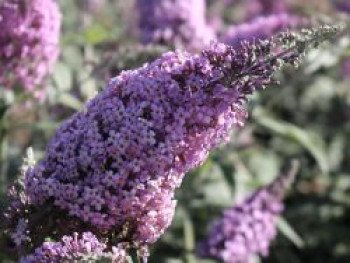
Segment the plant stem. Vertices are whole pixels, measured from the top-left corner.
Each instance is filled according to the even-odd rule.
[[[195,238],[194,227],[190,217],[187,211],[185,209],[184,212],[183,218],[184,222],[183,228],[184,234],[184,238],[185,254],[185,258],[184,258],[186,263],[194,263],[196,262],[195,258],[193,254],[193,251],[195,247]]]

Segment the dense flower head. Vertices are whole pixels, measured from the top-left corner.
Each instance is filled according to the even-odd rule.
[[[105,243],[101,242],[90,232],[86,232],[79,235],[78,233],[74,233],[73,236],[63,236],[60,242],[44,242],[43,245],[35,249],[34,253],[22,258],[20,261],[22,263],[42,263],[81,262],[92,262],[90,261],[83,261],[83,259],[90,257],[95,257],[104,256],[109,259],[113,262],[117,263],[121,263],[125,262],[126,258],[126,254],[125,250],[121,247],[113,247],[111,252],[105,252],[107,247]]]
[[[236,25],[230,26],[224,33],[220,38],[220,41],[226,44],[231,45],[236,48],[240,47],[242,41],[247,41],[250,43],[260,40],[266,39],[272,36],[277,33],[290,29],[294,29],[300,27],[306,23],[305,19],[301,18],[302,17],[286,14],[277,14],[264,17],[266,16],[259,17],[251,21],[244,23]]]
[[[223,44],[214,43],[200,54],[194,55],[179,51],[166,53],[153,62],[135,70],[125,71],[111,80],[106,88],[94,98],[87,103],[84,110],[75,114],[60,127],[48,145],[44,159],[35,165],[31,162],[26,168],[20,192],[14,194],[6,217],[9,222],[9,232],[13,233],[22,218],[26,218],[25,233],[40,240],[40,229],[45,229],[46,233],[81,232],[81,228],[90,229],[100,237],[112,237],[113,241],[141,245],[155,242],[171,222],[175,208],[174,191],[180,184],[185,173],[203,163],[211,150],[229,137],[229,130],[233,127],[243,125],[246,118],[245,103],[249,94],[274,82],[271,78],[272,74],[286,62],[293,63],[298,61],[307,47],[334,35],[337,30],[331,26],[315,30],[307,30],[299,34],[286,33],[266,41],[261,41],[253,45],[243,45],[239,51]],[[68,222],[63,229],[59,227],[62,222]],[[48,216],[55,223],[47,224]]]
[[[45,98],[45,90],[36,89],[43,84],[45,78],[52,69],[54,63],[58,57],[59,49],[59,37],[61,18],[57,3],[53,0],[33,0],[29,1],[23,0],[2,0],[0,3],[0,58],[1,62],[0,67],[0,86],[7,88],[13,88],[19,86],[30,92],[39,99]]]
[[[188,50],[197,50],[201,49],[210,43],[211,40],[215,39],[214,30],[207,24],[205,16],[206,8],[205,0],[137,0],[137,7],[139,11],[139,22],[141,41],[145,44],[152,43],[172,45],[176,46],[178,48],[184,48]]]
[[[282,212],[284,207],[282,201],[283,196],[287,188],[294,179],[296,169],[294,169],[286,175],[283,175],[276,179],[273,183],[266,187],[262,188],[254,193],[247,199],[235,206],[224,211],[221,219],[213,222],[208,239],[198,246],[198,254],[202,257],[208,257],[217,259],[226,263],[244,263],[248,262],[250,256],[254,254],[259,254],[262,256],[268,256],[269,245],[276,235],[276,222],[277,218]]]
[[[173,194],[175,187],[179,186],[184,173],[202,163],[208,154],[209,150],[220,143],[222,139],[227,137],[228,130],[234,125],[243,124],[246,115],[239,98],[246,96],[238,88],[227,89],[222,83],[223,73],[221,67],[225,60],[232,60],[233,50],[219,43],[201,55],[192,56],[188,53],[176,52],[167,53],[150,65],[131,71],[125,71],[111,81],[106,89],[86,105],[86,110],[75,115],[63,124],[48,146],[45,159],[33,169],[28,171],[26,181],[28,193],[34,203],[42,203],[52,197],[56,205],[63,209],[67,209],[70,214],[101,228],[121,227],[128,222],[128,228],[135,233],[134,239],[146,242],[153,242],[171,222],[175,205]]]
[[[222,44],[214,44],[200,55],[191,55],[185,52],[168,52],[154,62],[136,70],[122,72],[119,76],[111,80],[108,87],[87,104],[85,110],[76,114],[62,125],[48,146],[44,160],[26,173],[25,183],[28,195],[34,204],[42,204],[46,201],[53,200],[56,206],[69,211],[69,214],[102,229],[115,229],[120,233],[126,226],[129,238],[143,242],[154,242],[171,222],[175,208],[174,189],[179,186],[185,173],[203,162],[211,149],[227,138],[230,127],[243,125],[246,115],[244,104],[247,95],[269,83],[271,74],[276,70],[272,65],[263,65],[264,71],[259,71],[253,78],[234,77],[232,69],[237,69],[240,75],[247,65],[246,53],[240,52]]]

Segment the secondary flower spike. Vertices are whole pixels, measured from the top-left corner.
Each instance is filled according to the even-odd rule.
[[[122,263],[126,262],[126,253],[124,249],[120,247],[113,247],[111,252],[104,252],[107,247],[105,243],[101,242],[90,232],[85,232],[80,235],[74,232],[73,236],[64,236],[60,242],[44,242],[42,246],[36,249],[34,253],[25,257],[20,260],[21,263],[29,263],[48,262],[52,263],[71,262],[95,262],[94,258],[104,258],[110,260],[106,262]]]
[[[213,223],[208,239],[198,246],[198,252],[199,256],[204,257],[214,258],[226,263],[246,263],[253,254],[257,254],[264,256],[268,256],[269,245],[276,235],[276,222],[277,218],[282,212],[284,207],[282,201],[284,195],[287,189],[293,181],[297,170],[297,164],[294,164],[293,168],[286,174],[280,176],[268,186],[264,187],[257,191],[241,203],[223,212],[223,217]]]
[[[213,44],[200,54],[194,55],[184,52],[168,52],[153,62],[137,69],[123,72],[116,78],[111,79],[107,87],[86,105],[84,110],[75,114],[60,127],[48,145],[44,159],[36,165],[29,166],[25,173],[20,197],[10,206],[7,217],[12,229],[16,229],[19,222],[24,218],[26,223],[25,229],[27,234],[39,238],[42,228],[47,233],[59,233],[63,229],[58,227],[65,222],[63,231],[80,232],[80,228],[90,228],[100,237],[113,237],[109,240],[141,245],[155,242],[172,221],[175,207],[174,192],[181,182],[185,173],[203,163],[211,150],[227,139],[231,127],[244,125],[247,115],[245,108],[247,96],[273,82],[270,76],[286,62],[296,63],[308,47],[333,36],[338,28],[326,26],[316,30],[306,30],[299,33],[286,33],[255,45],[246,45],[238,51],[223,44]],[[48,219],[58,223],[47,224]]]
[[[232,26],[227,29],[220,38],[220,41],[228,45],[231,45],[236,48],[240,47],[242,41],[246,41],[250,43],[253,43],[258,40],[263,40],[268,38],[278,33],[289,29],[293,29],[300,28],[306,24],[306,19],[295,15],[285,14],[276,14],[274,15],[264,16],[256,18],[248,22]]]
[[[287,0],[246,0],[242,1],[236,0],[224,0],[225,6],[228,8],[239,8],[242,18],[245,21],[251,21],[259,17],[281,14],[285,14],[290,13],[291,9],[291,1]]]
[[[273,0],[247,0],[245,4],[246,12],[247,14],[247,18],[262,16],[264,16],[274,14],[288,13],[289,9],[290,9],[290,5],[287,0],[277,0],[279,1]]]
[[[0,86],[10,89],[12,89],[18,86],[29,92],[35,97],[40,100],[45,99],[45,92],[41,86],[44,82],[46,76],[51,72],[53,65],[57,59],[59,51],[59,43],[61,16],[57,3],[53,0],[0,0],[0,65]]]
[[[187,50],[196,51],[201,49],[208,45],[210,41],[216,39],[215,34],[213,29],[207,24],[205,15],[206,11],[206,5],[205,0],[137,0],[137,8],[139,12],[139,21],[141,41],[145,44],[161,44],[172,45],[178,48],[183,48]]]

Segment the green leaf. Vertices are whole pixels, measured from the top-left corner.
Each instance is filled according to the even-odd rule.
[[[208,179],[201,187],[200,191],[203,195],[207,203],[216,206],[224,206],[224,207],[228,205],[232,202],[231,189],[224,179],[224,175],[219,165],[214,164],[212,168],[209,172],[211,176]]]
[[[346,138],[341,133],[332,138],[332,140],[329,147],[329,153],[328,151],[330,169],[335,170],[337,170],[339,167],[344,158],[345,149],[346,145]]]
[[[201,263],[217,263],[217,261],[216,260],[208,259],[196,259],[196,262]]]
[[[323,173],[328,173],[329,169],[327,151],[325,143],[319,134],[314,133],[310,131],[305,130],[295,125],[276,119],[269,115],[261,109],[254,110],[253,117],[257,123],[271,131],[279,135],[290,139],[296,142],[302,146],[313,156],[320,168]]]
[[[53,132],[54,131],[59,127],[60,123],[51,121],[40,121],[33,124],[32,123],[32,127],[34,130],[45,131]]]
[[[8,183],[8,179],[6,176],[8,167],[8,163],[9,157],[8,159],[9,146],[8,137],[5,135],[4,137],[0,138],[0,193],[2,194],[6,193],[7,183]],[[1,132],[0,135],[1,137]]]
[[[180,259],[172,258],[167,258],[165,262],[168,263],[182,263],[184,262]]]
[[[183,234],[184,238],[185,258],[185,262],[188,263],[195,263],[195,258],[193,252],[195,248],[195,231],[193,223],[191,218],[187,211],[183,214]]]
[[[277,156],[273,151],[266,150],[262,150],[260,151],[254,151],[249,161],[249,166],[250,168],[254,173],[259,180],[260,181],[256,183],[261,183],[266,184],[270,183],[279,173],[280,169],[280,165]]]
[[[110,36],[109,32],[106,28],[99,24],[95,24],[86,29],[83,35],[84,37],[84,39],[87,43],[92,45],[97,44],[108,39]]]
[[[183,224],[184,240],[184,244],[186,251],[192,251],[195,247],[195,243],[194,228],[193,223],[187,211],[183,215]]]
[[[72,84],[72,74],[70,69],[66,64],[59,62],[58,62],[55,67],[53,74],[53,79],[56,87],[61,91],[67,91],[71,88]]]
[[[261,263],[261,260],[259,256],[257,255],[253,255],[251,256],[250,257],[248,263]]]
[[[285,236],[295,245],[299,248],[303,248],[304,246],[305,245],[303,240],[302,239],[289,224],[284,218],[280,217],[279,217],[277,221],[277,227],[283,234]]]
[[[72,95],[68,93],[64,93],[59,96],[58,102],[66,106],[78,111],[82,109],[83,107],[83,103],[78,100],[77,98]]]
[[[72,69],[77,70],[82,70],[83,64],[84,66],[83,55],[81,51],[78,46],[69,45],[69,46],[64,47],[62,50],[62,57],[66,64],[67,63]]]

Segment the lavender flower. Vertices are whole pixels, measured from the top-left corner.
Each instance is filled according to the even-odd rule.
[[[211,40],[215,39],[214,31],[206,22],[205,15],[206,9],[205,0],[137,0],[137,7],[140,14],[139,21],[141,40],[144,44],[154,43],[159,44],[173,45],[179,48],[184,48],[188,50],[198,50],[209,44]]]
[[[294,179],[298,167],[295,164],[293,168],[287,175],[282,175],[269,185],[257,191],[247,199],[241,203],[223,212],[223,216],[212,224],[211,230],[208,239],[198,246],[198,254],[202,257],[208,257],[217,259],[226,263],[239,263],[248,262],[250,256],[254,254],[259,254],[267,257],[269,245],[276,235],[276,222],[277,218],[282,212],[284,207],[282,201],[284,195],[286,190]]]
[[[25,257],[20,260],[21,263],[29,263],[48,262],[52,263],[71,262],[92,262],[90,261],[84,261],[88,258],[92,258],[101,257],[109,258],[113,262],[117,263],[121,263],[126,262],[126,254],[125,250],[121,247],[113,247],[111,252],[104,252],[107,247],[105,243],[101,242],[90,232],[80,234],[76,233],[72,236],[64,236],[60,242],[44,242],[42,246],[35,249],[34,253]]]
[[[0,3],[0,58],[1,62],[0,67],[0,86],[10,89],[14,88],[18,85],[38,99],[42,101],[45,97],[45,92],[42,88],[37,90],[43,83],[46,77],[51,70],[58,56],[59,50],[59,36],[61,17],[57,3],[52,0],[33,0],[29,1],[23,0],[2,0]]]
[[[199,55],[193,55],[180,51],[166,53],[154,62],[137,69],[123,72],[117,77],[112,79],[104,90],[88,103],[84,111],[77,113],[64,123],[56,133],[47,148],[45,157],[42,162],[28,168],[25,173],[21,192],[25,197],[12,200],[15,206],[10,206],[7,216],[10,225],[9,229],[15,229],[21,218],[26,218],[28,222],[27,234],[40,240],[41,233],[84,232],[80,229],[92,229],[100,237],[109,238],[110,244],[124,242],[137,246],[155,242],[171,222],[175,208],[174,191],[180,184],[185,173],[203,163],[211,150],[227,139],[231,128],[243,125],[247,116],[245,109],[247,96],[273,82],[271,76],[284,62],[295,63],[303,55],[306,48],[334,35],[338,29],[326,26],[318,30],[307,30],[300,33],[286,33],[255,45],[244,45],[239,52],[223,44],[213,44]]]
[[[220,38],[220,41],[226,44],[231,45],[236,48],[240,47],[242,41],[249,41],[247,42],[252,43],[258,40],[263,40],[268,38],[279,32],[284,31],[288,29],[294,29],[301,26],[306,24],[306,20],[298,16],[291,15],[287,14],[279,14],[263,17],[259,17],[249,22],[232,26],[228,28]]]

